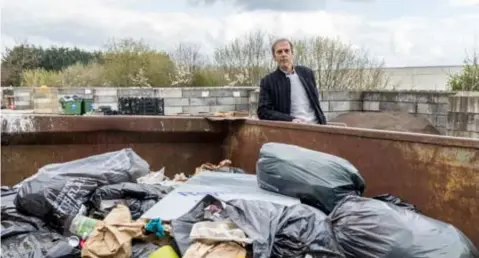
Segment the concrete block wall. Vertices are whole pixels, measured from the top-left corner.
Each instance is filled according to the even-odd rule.
[[[58,89],[52,88],[34,88],[31,93],[33,102],[33,109],[34,113],[43,114],[55,114],[60,112],[60,106],[57,100],[58,98]]]
[[[433,125],[443,134],[446,134],[447,121],[447,117],[449,110],[449,97],[453,96],[454,92],[412,91],[366,91],[362,93],[363,107],[363,112],[375,112],[390,111],[405,112],[426,118]]]
[[[320,103],[326,117],[330,120],[342,114],[353,112],[372,112],[395,111],[405,112],[426,118],[442,133],[455,136],[479,137],[479,93],[460,93],[440,91],[325,91],[320,93]],[[133,97],[160,97],[165,99],[165,115],[200,115],[208,113],[249,110],[250,117],[256,117],[256,111],[258,103],[259,89],[255,87],[213,87],[179,88],[132,88],[62,88],[52,89],[56,94],[51,94],[52,101],[47,101],[47,97],[36,94],[33,88],[14,88],[14,93],[17,109],[31,109],[35,107],[46,112],[48,104],[58,103],[58,98],[67,95],[75,94],[80,96],[94,99],[94,108],[101,106],[110,106],[113,110],[118,110],[118,97],[126,96]]]
[[[340,115],[347,113],[354,112],[361,112],[363,108],[362,105],[362,92],[358,91],[327,91],[321,92],[320,99],[320,104],[323,111],[325,115],[327,120],[333,119]]]
[[[447,119],[447,134],[452,136],[465,137],[479,138],[479,92],[461,92],[449,98],[450,106]]]
[[[13,95],[14,96],[15,108],[19,110],[26,110],[33,109],[32,89],[30,88],[14,88]]]
[[[204,113],[226,112],[233,111],[245,111],[249,110],[249,101],[250,91],[255,91],[255,87],[198,87],[194,88],[163,88],[157,90],[157,96],[163,98],[165,102],[165,115],[187,114],[196,115]]]

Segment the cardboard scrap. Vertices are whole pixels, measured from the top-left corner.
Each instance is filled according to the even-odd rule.
[[[109,257],[122,258],[127,258],[132,256],[132,245],[131,240],[134,238],[140,238],[143,234],[143,228],[145,224],[144,220],[132,221],[130,211],[128,207],[124,205],[119,205],[111,211],[104,220],[98,223],[98,225],[88,238],[83,246],[81,256],[91,258]]]
[[[221,242],[212,244],[208,244],[200,242],[195,242],[189,247],[183,256],[183,258],[200,258],[198,257],[205,258],[242,258],[246,257],[246,251],[244,247],[237,243],[233,242]]]
[[[232,164],[233,163],[229,160],[227,159],[222,161],[217,165],[215,165],[211,163],[205,163],[195,169],[195,171],[194,175],[196,175],[200,173],[204,170],[208,170],[212,171],[221,168],[226,167],[230,167]]]

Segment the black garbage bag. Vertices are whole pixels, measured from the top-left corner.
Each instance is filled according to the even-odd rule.
[[[43,230],[22,234],[20,234],[6,238],[2,237],[1,244],[1,249],[2,257],[9,258],[47,258],[80,257],[80,250],[70,246],[67,238],[57,233]]]
[[[63,236],[48,229],[46,225],[41,219],[23,214],[17,211],[13,202],[18,189],[9,189],[2,187],[1,228],[1,249],[2,257],[14,257],[16,258],[27,257],[55,258],[80,257],[80,250],[69,245],[67,239]]]
[[[2,187],[1,200],[1,230],[0,234],[2,239],[21,234],[25,234],[30,232],[34,232],[45,228],[45,223],[41,219],[23,214],[19,213],[16,208],[13,201],[17,193],[17,189],[6,187]]]
[[[119,151],[111,152],[92,156],[82,159],[59,164],[50,164],[39,169],[38,173],[23,181],[15,199],[15,205],[19,211],[35,216],[39,217],[53,227],[61,232],[65,226],[67,219],[78,212],[83,204],[87,201],[95,189],[104,185],[115,184],[123,182],[136,182],[137,178],[146,175],[149,171],[149,165],[130,148],[126,148]]]
[[[133,240],[132,245],[132,258],[149,258],[150,254],[157,250],[160,246],[155,244],[151,242],[147,242],[135,240]]]
[[[402,200],[398,197],[391,194],[384,194],[380,195],[372,197],[374,199],[386,202],[391,203],[397,206],[402,207],[411,211],[413,211],[419,213],[419,211],[416,206],[410,203],[408,203]]]
[[[174,189],[174,187],[158,185],[142,184],[126,182],[127,183],[123,183],[103,186],[95,190],[90,200],[95,210],[101,213],[105,216],[114,208],[117,201],[121,201],[127,205],[131,211],[132,217],[135,220],[141,217],[142,214],[148,210],[162,198]]]
[[[315,208],[302,204],[291,206],[285,206],[269,202],[249,200],[232,200],[225,203],[218,217],[219,220],[229,219],[253,241],[253,258],[282,257],[303,257],[308,253],[316,257],[343,257],[332,233],[331,225],[326,215]],[[219,200],[209,195],[204,198],[189,212],[171,223],[175,241],[182,256],[191,244],[189,237],[192,228],[195,223],[205,220],[205,208],[211,205],[218,205]]]
[[[328,215],[338,202],[344,197],[350,194],[362,195],[365,188],[365,183],[358,171],[351,163],[339,157],[325,153],[312,150],[293,145],[277,143],[267,143],[262,146],[256,167],[259,186],[266,190],[279,193],[285,195],[298,198],[304,203],[320,209]]]
[[[333,229],[337,240],[347,257],[416,258],[466,258],[479,257],[478,251],[464,234],[452,225],[436,220],[393,204],[373,199],[356,196],[346,196],[337,206],[330,215],[333,225]]]

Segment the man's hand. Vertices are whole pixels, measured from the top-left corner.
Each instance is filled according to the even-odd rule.
[[[304,124],[307,122],[302,119],[298,118],[295,119],[293,119],[292,122],[295,123],[299,123]]]

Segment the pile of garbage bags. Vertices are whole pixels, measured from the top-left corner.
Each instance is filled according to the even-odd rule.
[[[416,207],[391,194],[386,194],[369,198],[363,196],[366,184],[359,171],[348,161],[336,156],[291,145],[276,143],[267,143],[262,146],[258,159],[255,176],[233,167],[231,161],[226,160],[217,165],[207,163],[197,168],[193,176],[178,175],[173,179],[166,178],[163,171],[151,172],[148,164],[130,148],[69,162],[42,167],[36,174],[13,187],[2,187],[1,205],[1,245],[2,257],[176,257],[223,257],[227,258],[248,257],[256,258],[279,257],[418,257],[431,258],[435,257],[454,258],[479,257],[479,251],[462,232],[453,226],[421,214]],[[175,204],[180,212],[172,213]],[[187,204],[185,212],[179,208]]]

